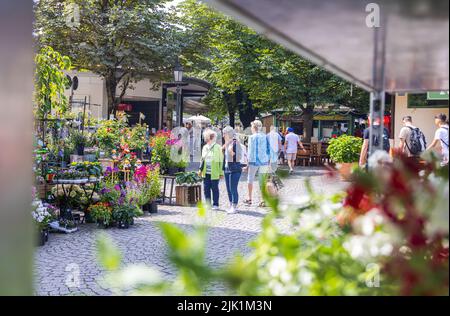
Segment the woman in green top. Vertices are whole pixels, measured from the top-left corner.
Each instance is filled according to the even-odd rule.
[[[201,176],[203,177],[204,191],[205,198],[210,204],[211,200],[211,191],[213,198],[212,210],[219,210],[219,180],[224,177],[223,164],[223,154],[221,146],[216,143],[217,135],[213,130],[207,129],[203,135],[206,143],[202,150],[202,162],[200,168]]]

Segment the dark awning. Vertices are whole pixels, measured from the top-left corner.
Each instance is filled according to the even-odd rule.
[[[369,91],[382,90],[389,92],[436,91],[449,89],[449,0],[443,0],[315,0],[206,0],[211,4],[221,10],[237,18],[243,23],[323,67]],[[374,76],[374,63],[380,63],[375,54],[375,42],[378,42],[378,52],[384,43],[385,88],[377,86]],[[380,6],[381,28],[371,28],[367,26],[366,19],[370,12],[366,12],[366,5],[373,2]],[[375,32],[384,33],[382,44],[375,40]]]

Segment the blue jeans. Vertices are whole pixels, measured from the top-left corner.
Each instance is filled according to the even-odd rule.
[[[238,187],[239,180],[241,176],[241,172],[225,172],[225,180],[228,196],[230,203],[231,203],[237,206],[239,198]]]
[[[219,180],[211,180],[211,176],[210,174],[206,174],[203,182],[204,186],[204,192],[205,198],[210,204],[211,200],[211,193],[212,191],[213,201],[213,206],[219,206]]]

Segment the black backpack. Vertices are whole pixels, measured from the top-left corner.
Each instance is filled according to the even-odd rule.
[[[412,155],[420,155],[426,148],[426,142],[424,134],[423,134],[419,128],[414,128],[409,126],[407,127],[411,130],[409,142],[410,143],[408,146],[408,142],[405,142],[408,149]]]
[[[382,138],[383,144],[383,150],[389,153],[390,149],[389,134],[388,130],[385,128],[383,128],[383,140]],[[375,133],[375,134],[373,137],[373,145],[375,146],[379,146],[379,141],[377,133]],[[377,129],[374,125],[374,130]]]

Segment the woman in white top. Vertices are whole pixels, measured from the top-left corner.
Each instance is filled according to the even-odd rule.
[[[441,165],[447,165],[449,161],[449,143],[448,139],[449,131],[449,126],[447,120],[447,116],[442,113],[435,116],[435,123],[439,128],[436,130],[434,139],[430,145],[428,146],[427,150],[434,148],[440,142],[442,157],[442,161]]]

